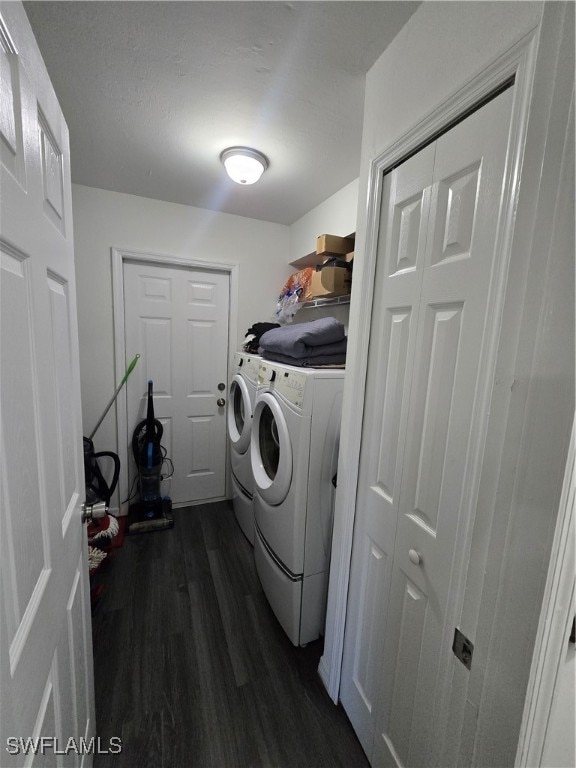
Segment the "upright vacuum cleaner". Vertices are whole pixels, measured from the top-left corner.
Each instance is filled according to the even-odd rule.
[[[132,450],[138,473],[139,502],[130,508],[128,530],[129,534],[148,532],[172,528],[174,524],[171,512],[171,500],[167,497],[163,499],[161,493],[162,467],[167,453],[161,444],[163,426],[154,416],[153,391],[153,383],[150,379],[148,383],[147,416],[135,428],[132,439]]]

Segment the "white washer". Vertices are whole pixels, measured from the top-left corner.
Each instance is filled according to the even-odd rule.
[[[234,511],[238,522],[244,534],[251,544],[254,545],[253,480],[249,449],[258,377],[258,370],[262,357],[240,352],[234,355],[233,374],[230,385],[227,418]]]
[[[305,645],[323,633],[333,519],[334,483],[337,468],[344,370],[299,368],[261,360],[250,450],[254,480],[255,560],[262,587],[277,618],[294,645]]]

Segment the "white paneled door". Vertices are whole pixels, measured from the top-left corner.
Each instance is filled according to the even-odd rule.
[[[0,105],[1,225],[1,373],[0,696],[0,765],[14,767],[25,765],[60,765],[56,752],[70,746],[67,765],[91,764],[91,755],[82,755],[81,739],[89,740],[95,729],[86,531],[81,521],[84,485],[68,131],[21,3],[4,3],[0,20],[0,44],[2,91]],[[30,739],[27,756],[21,739]]]
[[[123,269],[126,353],[127,366],[137,352],[141,358],[129,380],[126,393],[128,421],[129,443],[135,426],[146,414],[147,381],[153,380],[155,417],[162,423],[164,430],[162,443],[174,465],[174,476],[161,487],[177,505],[224,497],[226,468],[226,429],[225,406],[217,403],[226,399],[229,308],[229,273],[179,266],[162,266],[155,263],[126,261]]]
[[[356,516],[340,698],[373,765],[404,766],[441,765],[443,699],[453,664],[461,664],[452,653],[451,601],[463,567],[456,550],[457,534],[469,521],[474,509],[469,496],[470,471],[481,449],[474,427],[484,372],[479,362],[495,323],[489,312],[491,292],[495,291],[498,257],[495,249],[513,93],[510,88],[387,175],[384,180],[379,231],[378,254]]]

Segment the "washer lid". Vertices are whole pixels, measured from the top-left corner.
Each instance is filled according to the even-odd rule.
[[[227,415],[228,433],[231,444],[234,450],[239,453],[244,454],[248,448],[250,441],[250,436],[252,428],[252,410],[250,398],[247,385],[243,378],[240,374],[235,374],[230,385],[229,396],[229,405]]]
[[[278,401],[271,392],[264,392],[259,394],[254,411],[253,427],[251,438],[251,464],[255,483],[262,498],[272,505],[278,505],[285,499],[289,491],[292,478],[292,448],[286,420]]]

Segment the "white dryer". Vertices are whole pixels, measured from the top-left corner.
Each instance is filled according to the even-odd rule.
[[[277,618],[294,645],[304,645],[323,634],[332,531],[335,478],[337,468],[344,369],[311,369],[282,365],[262,360],[253,421],[250,452],[254,479],[255,560],[262,587]]]
[[[258,377],[258,369],[261,360],[260,356],[240,352],[235,354],[232,377],[229,390],[229,399],[227,416],[228,434],[230,449],[231,476],[234,512],[241,529],[251,544],[254,543],[253,489],[254,485],[250,457],[250,441]]]

